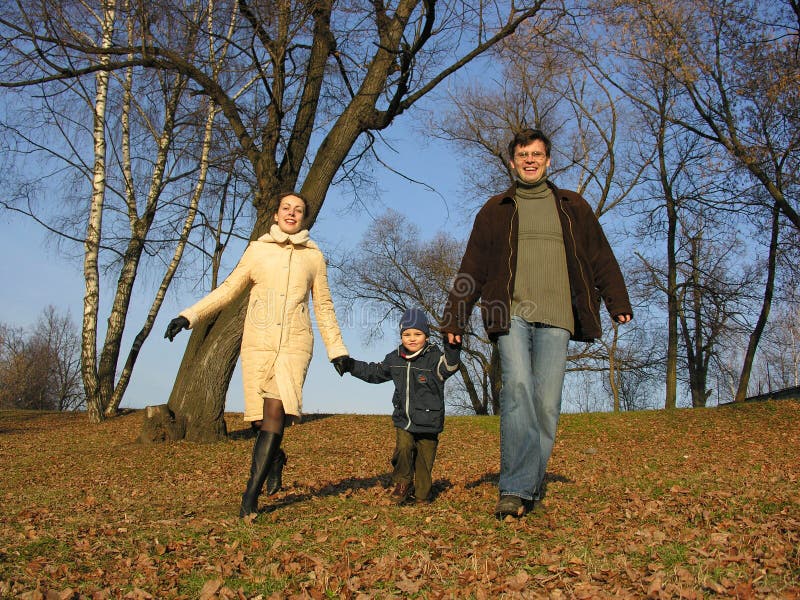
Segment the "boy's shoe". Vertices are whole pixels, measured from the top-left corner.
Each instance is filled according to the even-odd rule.
[[[414,490],[413,484],[409,482],[401,482],[396,484],[391,494],[398,504],[404,504],[413,496]]]
[[[522,498],[512,495],[502,495],[499,500],[495,508],[495,515],[498,519],[502,519],[507,516],[520,517],[524,515],[525,511],[525,506]]]

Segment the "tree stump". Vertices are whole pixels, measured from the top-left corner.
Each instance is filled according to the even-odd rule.
[[[173,411],[166,404],[151,406],[145,407],[145,416],[137,442],[146,444],[180,440],[184,438],[186,433],[186,426],[185,419],[181,419],[177,418]]]

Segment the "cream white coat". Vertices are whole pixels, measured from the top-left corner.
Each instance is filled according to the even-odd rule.
[[[263,405],[262,390],[274,378],[286,415],[302,416],[302,390],[313,351],[313,335],[309,309],[309,293],[312,297],[316,321],[329,359],[348,354],[341,335],[328,285],[325,259],[306,229],[290,236],[273,225],[269,233],[250,243],[238,264],[222,284],[197,303],[181,312],[192,327],[217,313],[251,286],[241,346],[241,356],[244,393],[244,421],[262,420]]]

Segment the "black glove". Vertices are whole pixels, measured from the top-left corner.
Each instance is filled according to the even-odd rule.
[[[443,333],[443,344],[445,348],[449,347],[460,351],[462,348],[462,341],[451,343],[449,341],[447,333]]]
[[[183,329],[188,329],[189,325],[189,320],[182,316],[180,316],[171,320],[169,324],[165,333],[164,337],[169,339],[171,343],[176,335]]]
[[[346,372],[351,372],[354,366],[354,359],[347,355],[343,355],[330,360],[340,377]]]

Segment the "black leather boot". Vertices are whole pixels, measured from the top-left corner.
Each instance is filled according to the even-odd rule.
[[[266,483],[266,495],[272,495],[278,492],[282,486],[282,471],[287,461],[287,457],[284,451],[279,448],[275,455],[273,460],[270,466]]]
[[[259,431],[253,449],[250,476],[242,499],[239,516],[243,518],[257,512],[259,495],[267,477],[270,466],[279,449],[283,434],[265,431]]]

